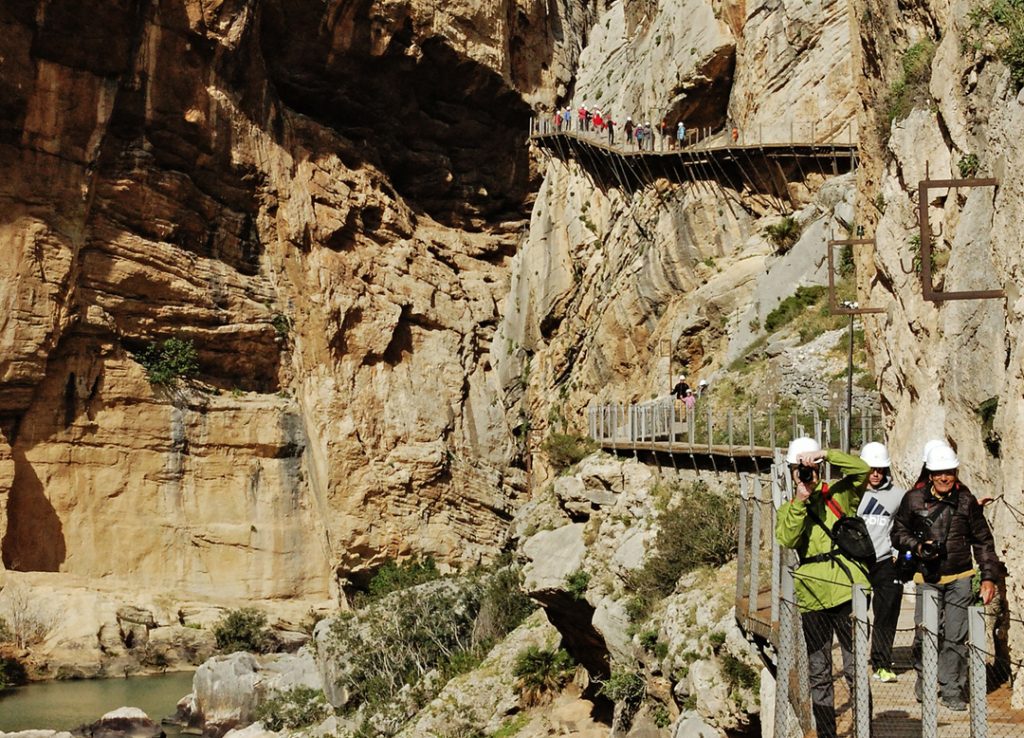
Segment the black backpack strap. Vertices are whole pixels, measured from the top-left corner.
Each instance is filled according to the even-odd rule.
[[[839,553],[836,551],[837,545],[835,537],[832,531],[827,527],[822,519],[807,505],[805,509],[807,515],[814,523],[822,527],[832,542],[832,550],[828,553],[800,559],[799,566],[810,563],[818,563],[831,560],[845,573],[852,584],[854,580],[851,572],[841,558]],[[859,561],[851,560],[847,560],[859,569],[867,577],[867,569]]]

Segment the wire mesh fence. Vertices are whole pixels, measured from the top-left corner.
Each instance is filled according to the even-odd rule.
[[[777,506],[789,496],[786,466],[777,457],[769,475],[740,475],[739,562],[736,589],[736,615],[747,633],[771,641],[776,676],[774,736],[814,735],[842,738],[1015,738],[1024,734],[1024,693],[1014,700],[1014,680],[1024,666],[1011,652],[1007,636],[1010,629],[1024,627],[1024,621],[1009,612],[1004,585],[988,605],[980,605],[977,583],[966,577],[940,586],[911,582],[896,585],[886,594],[884,588],[869,589],[850,585],[849,599],[828,611],[799,606],[793,578],[798,562],[794,551],[780,548],[773,538]],[[894,625],[885,625],[886,613],[895,614]],[[990,514],[1004,507],[998,497]]]

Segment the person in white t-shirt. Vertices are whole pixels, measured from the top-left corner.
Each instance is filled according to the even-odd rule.
[[[867,485],[856,514],[864,520],[875,548],[876,560],[868,572],[872,590],[873,628],[871,642],[870,662],[876,680],[883,682],[897,682],[897,676],[892,669],[892,651],[903,591],[903,586],[896,569],[890,536],[893,520],[906,491],[894,486],[890,470],[891,463],[888,451],[882,443],[871,442],[864,445],[859,457],[870,467]]]

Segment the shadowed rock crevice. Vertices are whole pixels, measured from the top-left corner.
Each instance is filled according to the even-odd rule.
[[[529,113],[527,106],[497,73],[457,53],[440,37],[416,38],[411,18],[406,18],[386,42],[379,22],[369,16],[370,3],[361,3],[335,18],[321,17],[323,6],[321,2],[289,3],[271,2],[264,7],[261,22],[261,42],[270,78],[285,105],[343,134],[361,148],[362,155],[384,170],[398,191],[415,206],[447,224],[481,228],[490,222],[522,217],[524,201],[530,189],[529,164],[525,142]]]
[[[41,480],[23,450],[16,448],[11,451],[14,462],[14,481],[9,494],[6,511],[8,522],[6,533],[0,542],[3,563],[6,568],[17,571],[59,571],[67,555],[62,522],[47,497]]]

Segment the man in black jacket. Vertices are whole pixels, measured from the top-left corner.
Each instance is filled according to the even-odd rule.
[[[922,592],[931,588],[938,593],[941,629],[938,675],[942,704],[954,711],[965,711],[967,613],[973,599],[972,577],[975,572],[972,562],[972,553],[981,577],[980,595],[985,605],[991,601],[996,591],[995,583],[1002,575],[1003,567],[997,556],[991,531],[976,498],[957,478],[958,458],[950,447],[943,445],[930,449],[926,461],[927,480],[918,484],[905,495],[893,523],[891,537],[894,547],[901,552],[911,551],[918,564],[915,621],[917,628],[914,646],[914,658],[918,679],[915,689],[919,702],[921,698],[921,629],[923,605]]]

